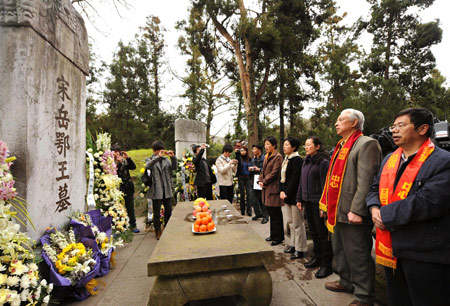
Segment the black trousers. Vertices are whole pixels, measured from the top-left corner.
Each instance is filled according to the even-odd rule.
[[[228,200],[232,205],[233,201],[234,193],[233,189],[233,185],[229,186],[219,186],[220,196],[221,199]]]
[[[268,218],[268,214],[266,206],[263,204],[262,199],[262,192],[263,191],[259,190],[252,189],[251,198],[251,200],[253,204],[253,209],[257,217],[261,217]]]
[[[319,203],[305,202],[302,203],[304,207],[307,220],[311,234],[314,245],[313,246],[313,253],[316,258],[321,262],[321,266],[327,267],[331,267],[333,255],[331,240],[329,239],[327,226],[326,228],[325,223],[325,218],[320,218]]]
[[[198,196],[199,197],[205,198],[207,200],[213,200],[212,187],[212,185],[210,184],[206,184],[203,186],[197,186]]]
[[[276,207],[266,206],[267,208],[268,213],[270,217],[270,236],[273,240],[278,241],[282,241],[284,240],[283,219],[281,208],[282,207]]]
[[[251,216],[252,214],[252,207],[250,197],[250,195],[252,191],[251,181],[250,177],[246,176],[248,177],[239,177],[238,180],[238,184],[240,196],[240,206],[241,214],[243,215],[246,213]]]
[[[165,206],[164,207],[164,219],[165,225],[166,227],[168,223],[172,213],[172,198],[167,198],[163,199],[154,199],[152,200],[153,210],[153,219],[155,230],[161,230],[161,226],[160,215],[161,205]]]
[[[124,198],[125,202],[125,205],[130,222],[130,227],[131,229],[136,228],[136,219],[135,215],[134,198],[134,194],[132,193],[130,194],[125,194]]]
[[[389,306],[407,306],[411,305],[418,306],[446,306],[450,305],[450,300],[447,295],[447,291],[450,290],[450,264],[445,264],[429,263],[403,258],[397,258],[397,268],[394,270],[386,267],[385,272],[387,283],[387,293]]]

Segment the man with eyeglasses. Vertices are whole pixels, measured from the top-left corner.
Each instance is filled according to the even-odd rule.
[[[387,292],[389,305],[449,305],[447,294],[450,286],[450,153],[435,146],[430,139],[433,133],[433,115],[427,108],[408,108],[395,115],[395,122],[390,128],[395,143],[399,148],[383,160],[379,173],[375,178],[367,197],[367,203],[377,230],[376,243],[376,262],[384,266],[387,283]]]
[[[319,209],[327,213],[326,227],[332,233],[331,238],[334,257],[339,281],[325,283],[325,288],[332,291],[353,293],[355,300],[348,306],[356,306],[373,305],[375,296],[375,263],[371,254],[373,242],[371,234],[373,224],[366,205],[366,197],[371,185],[374,176],[378,171],[381,160],[381,148],[376,140],[363,135],[364,115],[360,111],[352,109],[345,109],[340,114],[335,124],[336,132],[342,138],[336,146],[330,163],[324,188],[319,204]]]

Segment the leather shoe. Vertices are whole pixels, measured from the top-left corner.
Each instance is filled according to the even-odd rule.
[[[159,240],[162,234],[162,231],[160,230],[155,230],[155,234],[156,240]]]
[[[265,224],[269,221],[268,218],[264,217],[263,218],[261,222],[261,224]]]
[[[288,246],[283,252],[287,254],[288,253],[294,253],[295,251],[295,247],[293,246]]]
[[[267,237],[265,240],[269,242],[273,240],[271,237]]]
[[[278,240],[274,240],[271,242],[271,246],[273,246],[278,245],[282,243],[282,241]]]
[[[305,263],[304,266],[306,268],[310,268],[319,267],[320,265],[320,260],[319,260],[315,257],[313,256],[310,260]]]
[[[259,219],[260,218],[262,217],[260,216],[256,216],[252,217],[252,220],[255,221]]]
[[[331,267],[327,266],[321,266],[318,271],[315,273],[315,277],[319,279],[324,278],[332,274],[333,273]]]
[[[326,282],[325,284],[325,288],[328,290],[335,292],[342,292],[353,293],[353,289],[348,289],[341,285],[339,281],[336,281],[332,282]]]
[[[370,304],[366,303],[356,300],[352,301],[349,305],[350,306],[373,306],[373,304]]]
[[[295,251],[290,257],[290,259],[296,259],[303,258],[304,256],[304,252]]]

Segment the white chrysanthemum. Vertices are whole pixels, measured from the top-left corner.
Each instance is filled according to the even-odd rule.
[[[53,289],[53,285],[54,287],[53,283],[50,283],[48,286],[47,290],[47,294],[50,294]],[[49,297],[48,295],[47,297]],[[47,302],[48,304],[48,301]]]
[[[40,283],[41,286],[46,286],[47,284],[47,283],[46,279],[42,279]]]
[[[6,283],[8,286],[13,287],[17,285],[19,283],[20,279],[19,277],[15,276],[11,276],[7,278]]]
[[[30,293],[28,289],[24,290],[23,290],[20,295],[21,297],[21,301],[24,302],[28,299]]]
[[[23,275],[20,281],[20,287],[24,289],[25,289],[29,288],[30,284],[30,280],[28,276],[27,275]]]
[[[43,303],[48,304],[50,299],[50,295],[48,295],[44,297],[43,302]]]

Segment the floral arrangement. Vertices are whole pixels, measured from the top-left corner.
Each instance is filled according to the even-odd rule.
[[[47,229],[46,235],[42,238],[47,237],[50,239],[41,239],[43,246],[43,252],[49,260],[50,258],[51,264],[55,266],[57,273],[70,281],[71,285],[75,286],[93,270],[97,263],[91,248],[87,250],[84,244],[77,242],[73,230],[69,230],[66,235],[55,228]]]
[[[182,158],[179,162],[179,170],[177,174],[177,184],[175,190],[176,196],[178,201],[191,201],[197,198],[197,190],[194,184],[196,172],[195,174],[195,166],[193,163],[193,155],[189,152],[185,152]],[[185,185],[187,189],[188,198],[187,199],[184,192],[184,188],[182,180],[183,174],[185,178]]]
[[[110,149],[111,143],[111,136],[107,133],[97,134],[97,138],[95,143],[91,141],[87,143],[92,145],[87,151],[93,155],[94,159],[94,200],[95,198],[97,208],[101,209],[103,216],[112,216],[112,224],[113,234],[118,235],[125,234],[129,229],[129,219],[125,208],[123,204],[124,202],[123,194],[120,190],[121,179],[117,176],[117,166],[114,161],[114,157],[113,153]],[[123,237],[127,242],[129,237],[128,233],[127,237]]]
[[[32,223],[28,216],[26,209],[22,200],[18,198],[10,170],[14,157],[8,157],[8,149],[5,143],[0,140],[0,305],[10,305],[14,306],[23,305],[48,305],[50,298],[50,294],[53,288],[53,284],[47,284],[47,280],[39,278],[39,269],[35,262],[35,256],[32,249],[34,242],[24,233],[20,232],[20,225],[13,221],[23,222],[18,216],[22,216],[28,219],[32,225]],[[11,211],[13,206],[15,211]]]

